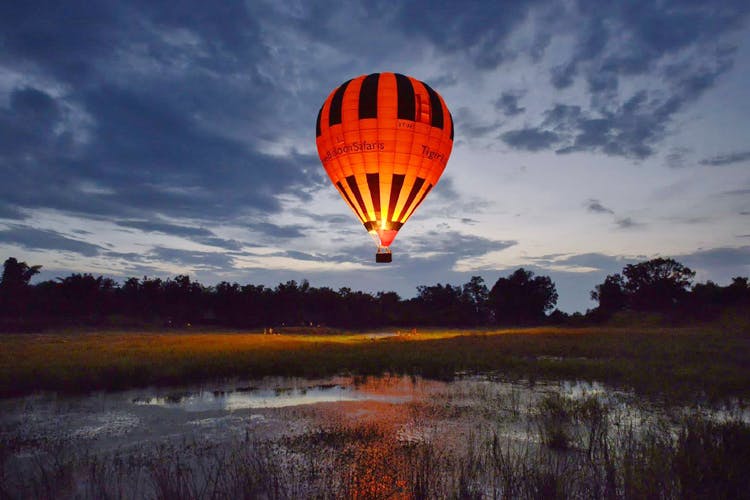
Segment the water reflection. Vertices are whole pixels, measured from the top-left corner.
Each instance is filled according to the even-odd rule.
[[[262,388],[244,387],[233,390],[200,391],[193,393],[174,393],[159,397],[136,397],[131,401],[137,405],[150,405],[184,410],[190,412],[221,411],[234,411],[246,409],[260,409],[277,408],[324,403],[339,403],[347,401],[359,401],[368,400],[401,403],[411,399],[410,395],[398,392],[373,390],[373,384],[355,385],[329,384],[310,386],[292,386],[260,389]]]
[[[747,404],[737,399],[720,406],[665,407],[658,402],[594,382],[567,381],[549,382],[507,381],[491,375],[465,376],[449,382],[410,377],[337,377],[319,380],[276,378],[168,390],[150,389],[69,398],[46,394],[0,402],[0,478],[13,482],[8,488],[20,497],[40,496],[34,489],[50,477],[68,477],[65,497],[170,497],[175,492],[158,489],[176,484],[192,484],[220,498],[251,497],[305,498],[312,497],[372,498],[516,497],[539,496],[549,477],[566,496],[610,496],[604,470],[622,471],[623,464],[645,464],[641,475],[659,468],[652,458],[673,455],[685,430],[684,418],[698,416],[704,419],[689,429],[715,440],[715,433],[729,433],[734,443],[750,432],[734,423],[750,421]],[[654,455],[641,454],[641,442],[661,445]],[[592,495],[581,494],[591,485],[601,488]],[[679,492],[664,491],[663,497],[680,497]],[[714,422],[730,422],[717,431]],[[680,484],[674,477],[662,484]]]

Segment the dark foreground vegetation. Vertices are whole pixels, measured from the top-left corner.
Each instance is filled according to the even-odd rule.
[[[208,438],[140,445],[115,452],[98,453],[70,438],[40,442],[7,439],[0,447],[0,497],[67,498],[241,499],[354,498],[361,499],[408,498],[418,499],[543,498],[747,498],[750,487],[750,426],[740,418],[693,411],[688,416],[678,409],[647,410],[625,406],[610,398],[594,395],[574,399],[553,391],[527,404],[519,404],[517,393],[502,395],[485,390],[470,407],[460,404],[467,394],[434,395],[431,401],[409,403],[399,410],[404,417],[394,422],[384,418],[351,420],[342,415],[299,432],[272,437],[248,428],[244,439],[216,442]],[[406,435],[405,428],[425,431]]]
[[[261,285],[222,282],[214,286],[205,286],[184,275],[164,280],[157,278],[129,278],[123,284],[101,276],[78,274],[30,285],[30,280],[40,269],[10,257],[5,261],[0,288],[0,332],[34,331],[71,326],[116,327],[183,327],[187,325],[205,325],[235,328],[277,328],[281,326],[320,326],[353,329],[367,329],[396,326],[480,327],[555,324],[574,326],[600,324],[623,317],[648,318],[653,322],[670,325],[693,324],[697,321],[713,321],[729,314],[750,322],[750,285],[747,278],[737,277],[726,287],[709,282],[693,284],[694,272],[676,261],[661,258],[625,266],[621,274],[610,275],[590,293],[600,305],[584,314],[569,315],[554,308],[558,298],[555,285],[548,276],[537,276],[521,268],[506,277],[500,277],[490,289],[478,275],[462,285],[417,286],[417,297],[403,300],[394,292],[367,293],[344,288],[311,287],[307,281],[282,283],[272,289]]]

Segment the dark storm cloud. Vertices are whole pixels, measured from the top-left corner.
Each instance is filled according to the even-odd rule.
[[[518,100],[524,95],[520,92],[503,92],[495,103],[495,107],[499,110],[506,116],[515,116],[524,112],[526,108],[518,106]]]
[[[743,151],[739,152],[735,152],[723,154],[701,160],[699,164],[710,166],[722,166],[745,162],[750,160],[750,151]]]
[[[46,88],[25,86],[11,90],[7,107],[0,107],[0,197],[12,207],[52,208],[94,218],[145,217],[156,212],[176,218],[211,221],[231,219],[243,213],[268,214],[281,210],[277,195],[287,193],[306,200],[322,181],[316,157],[291,151],[286,155],[260,153],[258,144],[272,142],[298,113],[287,112],[290,101],[284,87],[258,69],[273,62],[272,50],[262,42],[256,14],[238,2],[215,7],[198,1],[190,6],[156,2],[131,3],[99,2],[5,3],[0,8],[0,65],[16,72],[36,74]]]
[[[589,199],[586,203],[586,207],[588,211],[596,213],[614,214],[614,211],[602,205],[600,201],[596,199]]]
[[[0,243],[15,244],[31,250],[55,250],[76,253],[88,257],[96,256],[100,253],[101,247],[82,241],[67,237],[57,231],[37,229],[27,226],[13,225],[6,229],[0,230]]]

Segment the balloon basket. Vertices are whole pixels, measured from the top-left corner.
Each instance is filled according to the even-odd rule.
[[[379,247],[375,257],[376,257],[375,262],[378,263],[392,263],[392,254],[389,248],[385,247]]]

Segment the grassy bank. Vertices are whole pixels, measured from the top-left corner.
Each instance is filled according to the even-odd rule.
[[[253,378],[272,375],[316,377],[343,373],[358,374],[403,373],[445,378],[461,371],[475,372],[498,371],[512,378],[544,379],[555,378],[597,380],[667,397],[695,399],[698,394],[711,398],[750,395],[750,336],[708,328],[677,329],[591,328],[540,328],[536,329],[481,331],[420,331],[416,334],[373,340],[366,335],[308,335],[302,334],[264,335],[255,332],[73,333],[0,335],[0,395],[5,397],[45,390],[72,392],[102,389],[108,390],[149,385],[182,384],[227,377]]]

